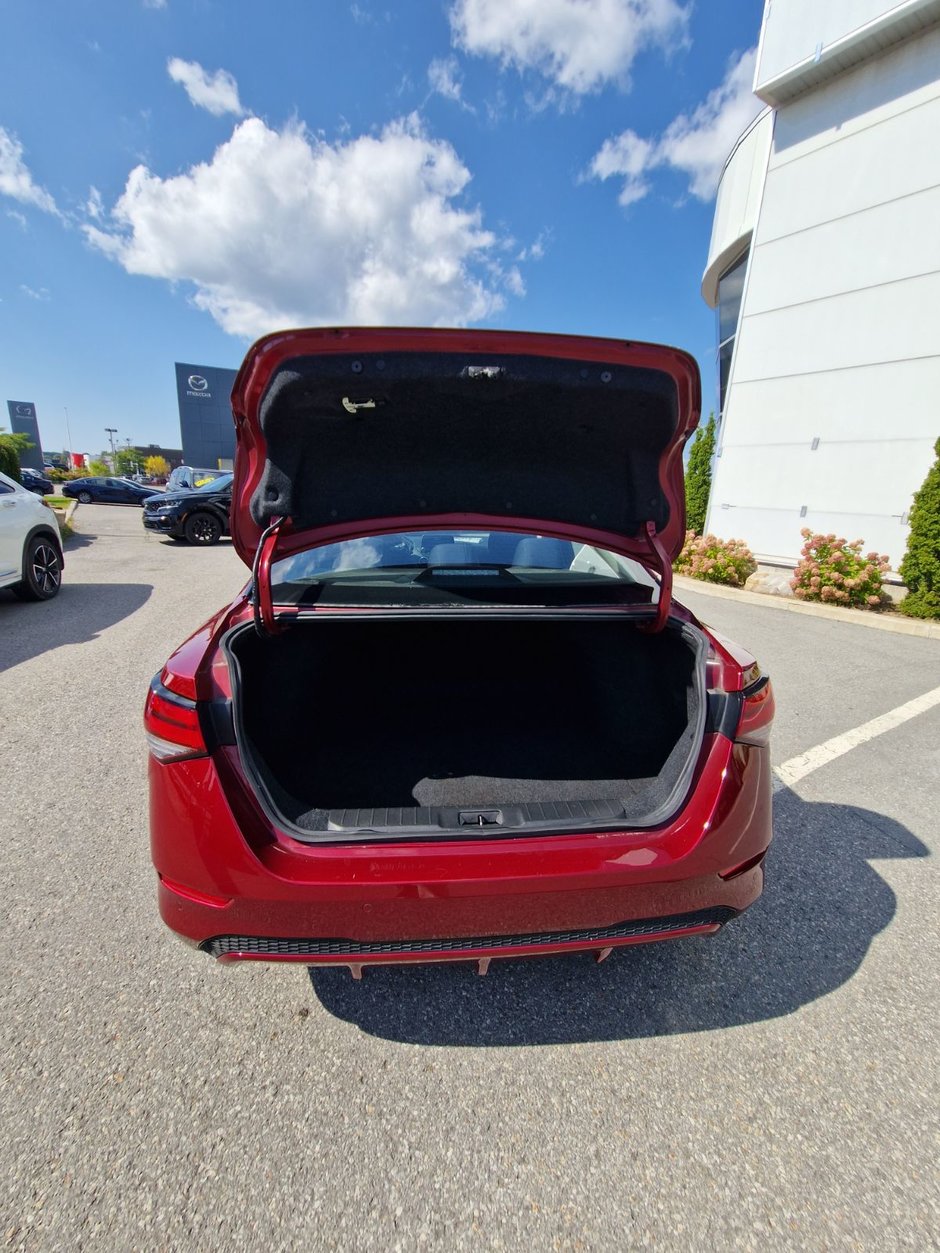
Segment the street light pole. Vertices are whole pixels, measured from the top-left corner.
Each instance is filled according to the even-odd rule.
[[[118,428],[104,428],[106,432],[109,436],[111,449],[112,461],[112,473],[115,468],[114,464],[115,448],[114,436],[118,433]]]
[[[68,443],[68,459],[66,469],[71,469],[73,464],[72,456],[74,451],[71,438],[68,407],[64,406]]]

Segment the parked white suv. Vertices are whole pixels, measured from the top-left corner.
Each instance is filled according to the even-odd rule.
[[[166,483],[166,491],[191,490],[198,488],[221,477],[230,472],[217,469],[199,468],[186,465],[182,465],[172,471]]]
[[[43,500],[0,472],[0,588],[10,588],[22,600],[47,600],[58,594],[64,561],[56,516]]]

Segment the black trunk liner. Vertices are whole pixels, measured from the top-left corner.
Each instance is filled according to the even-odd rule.
[[[694,652],[676,631],[664,636],[644,635],[623,621],[571,619],[564,621],[471,621],[422,619],[409,621],[321,621],[295,627],[277,640],[262,641],[249,631],[232,641],[241,669],[242,746],[263,778],[276,806],[292,824],[313,831],[338,823],[337,811],[462,809],[498,805],[532,806],[600,801],[628,816],[648,812],[666,799],[689,755],[696,728],[697,695]]]
[[[495,794],[502,803],[621,795],[627,783],[622,764],[629,760],[640,776],[655,775],[658,766],[656,737],[623,722],[615,734],[598,727],[596,704],[589,690],[570,681],[508,677],[500,667],[500,674],[456,681],[446,674],[389,681],[384,703],[361,698],[352,705],[340,700],[330,701],[329,741],[316,747],[317,800],[328,808],[350,805],[480,805]],[[303,756],[294,756],[290,790],[309,782]]]

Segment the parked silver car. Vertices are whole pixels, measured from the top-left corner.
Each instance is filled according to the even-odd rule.
[[[176,468],[172,471],[167,481],[166,488],[169,493],[175,490],[199,488],[229,472],[217,469],[199,468],[184,465]]]

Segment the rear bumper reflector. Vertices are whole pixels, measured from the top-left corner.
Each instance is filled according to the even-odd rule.
[[[210,907],[220,909],[231,905],[233,899],[220,897],[198,891],[190,887],[181,884],[160,874],[159,878],[163,887],[177,895],[187,900]]]
[[[727,881],[736,878],[750,870],[761,863],[766,856],[767,850],[765,850],[734,867],[718,873],[722,880]]]

